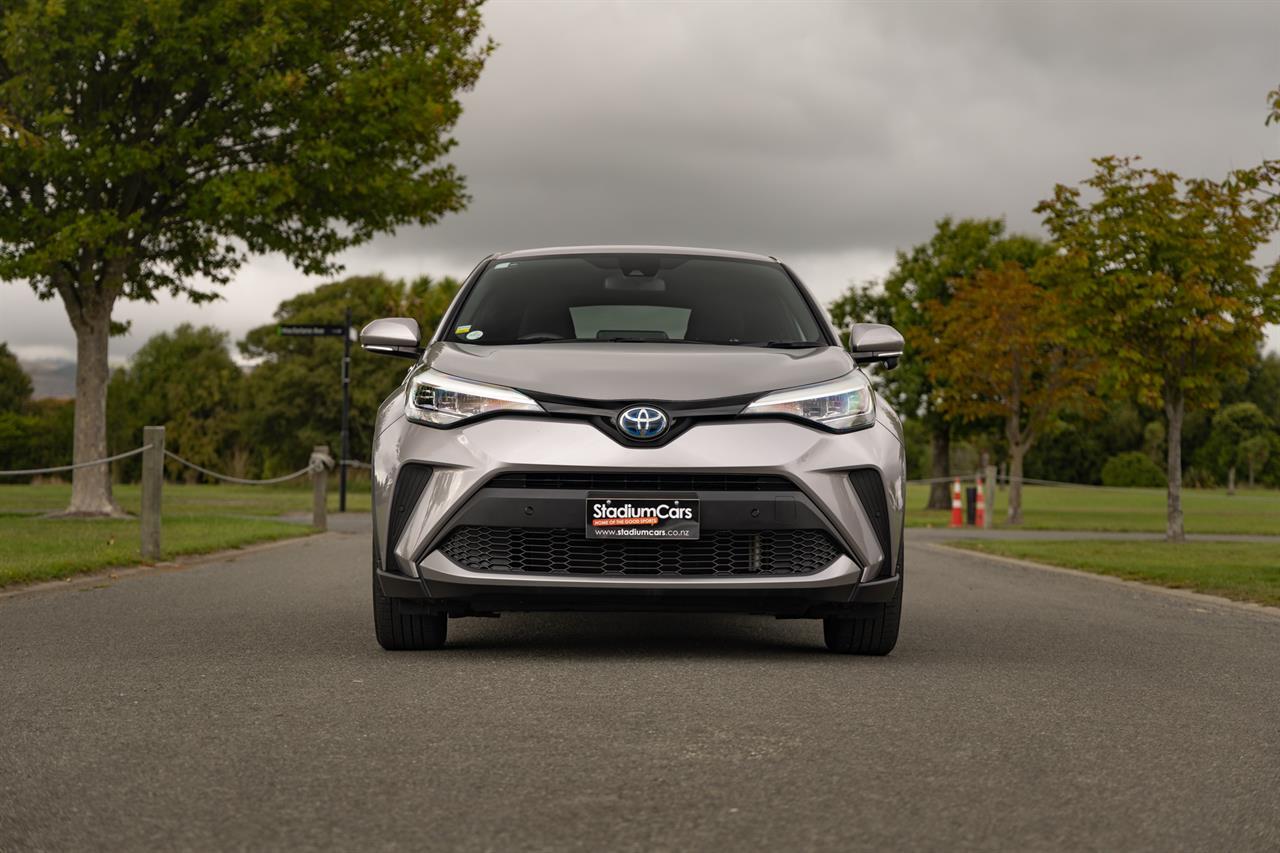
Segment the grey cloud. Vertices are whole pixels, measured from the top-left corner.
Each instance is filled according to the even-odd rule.
[[[753,249],[792,259],[823,298],[888,267],[894,249],[923,240],[941,215],[1005,216],[1017,230],[1039,230],[1032,208],[1058,182],[1076,182],[1090,173],[1089,157],[1110,153],[1141,153],[1149,162],[1191,174],[1215,175],[1280,154],[1280,129],[1263,127],[1264,94],[1280,82],[1280,17],[1268,3],[1065,4],[615,3],[495,3],[485,7],[489,30],[501,44],[466,103],[453,159],[469,180],[472,208],[430,229],[409,228],[346,254],[348,271],[464,273],[489,250],[540,245],[603,242],[651,242]],[[173,302],[125,309],[138,319],[135,334],[112,347],[127,355],[149,332],[183,320],[218,323],[237,334],[265,320],[278,300],[313,284],[275,258],[252,261],[220,305],[204,309]],[[0,285],[0,336],[19,346],[72,341],[60,307],[14,297]]]

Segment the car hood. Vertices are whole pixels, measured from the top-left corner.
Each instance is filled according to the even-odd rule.
[[[849,373],[855,366],[847,353],[837,347],[788,350],[753,347],[686,344],[586,342],[488,346],[442,342],[431,345],[426,354],[425,363],[438,371],[463,378],[516,388],[527,392],[587,400],[618,401],[691,401],[743,396],[831,380]]]

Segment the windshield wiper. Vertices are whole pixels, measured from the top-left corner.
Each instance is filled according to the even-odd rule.
[[[768,341],[764,342],[749,342],[740,344],[744,346],[754,346],[772,348],[790,349],[807,348],[814,348],[827,346],[826,342],[818,341]]]
[[[704,343],[699,341],[676,338],[665,338],[618,336],[612,336],[605,338],[601,338],[591,339],[601,342],[653,343],[654,344],[695,344]]]

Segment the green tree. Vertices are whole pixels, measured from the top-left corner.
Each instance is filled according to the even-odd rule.
[[[1107,460],[1101,471],[1102,482],[1105,486],[1128,488],[1157,488],[1165,485],[1165,476],[1160,467],[1141,451],[1128,451],[1116,455]]]
[[[1241,444],[1238,458],[1246,467],[1248,474],[1248,483],[1250,488],[1254,487],[1256,474],[1266,463],[1270,455],[1274,441],[1272,436],[1262,433],[1250,437]]]
[[[158,291],[206,302],[217,294],[197,283],[224,284],[251,253],[279,252],[306,273],[332,273],[336,253],[406,223],[429,224],[466,204],[463,180],[443,159],[455,142],[449,135],[462,110],[457,95],[475,82],[492,45],[479,39],[480,13],[475,0],[216,0],[195,4],[172,0],[18,0],[0,9],[0,280],[25,280],[41,298],[61,298],[77,338],[75,460],[105,456],[108,337],[117,300],[151,300]],[[76,470],[69,511],[93,514],[116,513],[106,465]]]
[[[889,272],[879,293],[864,285],[854,287],[828,307],[832,316],[840,325],[850,322],[886,322],[902,332],[907,343],[903,359],[895,370],[882,375],[881,390],[905,418],[922,418],[931,439],[931,478],[944,478],[950,475],[950,458],[955,419],[938,409],[938,391],[917,351],[921,343],[934,337],[933,317],[926,306],[950,301],[954,281],[972,277],[980,268],[993,269],[1010,260],[1029,268],[1048,250],[1043,242],[1030,237],[1006,234],[1003,219],[953,219],[948,217],[938,221],[931,239],[906,251],[898,251],[894,268]],[[928,507],[945,509],[951,506],[947,483],[938,482],[930,488]]]
[[[323,443],[340,448],[341,378],[342,341],[337,338],[280,337],[275,324],[252,329],[238,346],[245,357],[259,362],[249,375],[241,408],[244,434],[261,472],[267,475],[286,473],[305,465],[312,446]],[[274,316],[279,323],[341,323],[349,307],[356,328],[383,316],[414,316],[429,334],[439,322],[460,284],[451,278],[434,280],[426,276],[410,282],[376,276],[355,276],[321,286],[281,303]],[[372,429],[379,404],[404,378],[408,362],[363,353],[358,347],[353,350],[351,368],[351,445],[353,455],[365,460],[372,445]]]
[[[203,467],[227,471],[229,459],[237,446],[238,407],[245,374],[230,356],[228,334],[215,328],[181,324],[171,333],[155,334],[135,355],[127,368],[116,370],[111,382],[109,410],[113,453],[138,446],[144,425],[165,425],[165,448]],[[193,482],[199,479],[198,473],[171,460],[165,463],[172,476],[181,476]],[[137,470],[139,463],[132,459],[118,469],[125,478]]]
[[[17,359],[8,348],[7,343],[0,342],[0,412],[20,412],[31,398],[33,390],[30,378],[23,369]]]
[[[1213,406],[1223,380],[1243,373],[1260,341],[1265,324],[1280,318],[1280,265],[1261,275],[1252,258],[1275,229],[1280,198],[1261,189],[1276,178],[1275,164],[1230,174],[1223,182],[1182,178],[1171,172],[1141,167],[1132,159],[1108,157],[1095,160],[1096,173],[1080,187],[1056,186],[1053,196],[1036,207],[1061,249],[1044,260],[1045,271],[1065,285],[1077,322],[1105,352],[1113,386],[1134,393],[1143,404],[1161,408],[1165,414],[1167,443],[1167,539],[1180,542],[1185,538],[1181,502],[1183,422],[1189,408]]]
[[[953,280],[951,301],[926,303],[933,334],[916,341],[930,380],[935,386],[937,408],[942,414],[971,421],[997,417],[1002,422],[1009,455],[1008,523],[1022,523],[1023,459],[1048,426],[1066,411],[1084,412],[1096,406],[1097,400],[1090,392],[1097,376],[1096,361],[1077,341],[1057,293],[1035,284],[1021,265],[1008,260],[995,270],[979,269],[972,278]]]
[[[70,401],[43,399],[29,401],[22,412],[0,411],[0,470],[31,469],[64,466],[72,443],[72,421],[74,406]],[[5,482],[14,482],[14,478],[5,478]]]
[[[1219,464],[1228,470],[1228,494],[1234,494],[1237,467],[1243,463],[1249,471],[1249,482],[1252,487],[1256,469],[1265,463],[1269,444],[1266,434],[1271,430],[1271,425],[1262,410],[1252,402],[1240,402],[1221,408],[1213,418],[1213,445],[1216,450]],[[1262,450],[1256,442],[1246,450],[1245,445],[1255,438],[1262,439]]]
[[[1025,471],[1027,477],[1074,483],[1099,484],[1102,466],[1113,455],[1141,446],[1144,436],[1143,416],[1136,405],[1122,398],[1100,398],[1101,408],[1095,417],[1067,412],[1048,426],[1034,454],[1028,454]]]
[[[1249,368],[1246,381],[1238,397],[1240,401],[1252,402],[1260,408],[1272,423],[1280,425],[1280,352],[1260,353]]]

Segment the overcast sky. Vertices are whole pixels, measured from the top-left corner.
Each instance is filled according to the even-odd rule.
[[[1040,231],[1032,208],[1058,183],[1086,178],[1092,155],[1131,153],[1184,174],[1220,177],[1226,170],[1280,157],[1280,127],[1263,127],[1266,93],[1280,83],[1280,11],[1275,3],[962,4],[954,2],[881,5],[786,2],[491,2],[486,8],[487,29],[500,44],[465,103],[453,160],[468,178],[472,207],[431,229],[407,229],[344,255],[348,273],[463,275],[490,250],[587,243],[664,243],[754,250],[788,259],[822,301],[889,269],[895,250],[925,240],[939,216],[1005,216],[1013,230]],[[297,274],[282,258],[254,258],[223,291],[224,301],[200,307],[167,299],[151,305],[121,304],[116,317],[134,321],[132,334],[111,341],[113,360],[128,358],[150,335],[185,321],[222,327],[235,336],[268,321],[278,302],[321,281]],[[0,337],[24,358],[73,355],[74,340],[60,302],[38,302],[25,285],[0,284]]]

